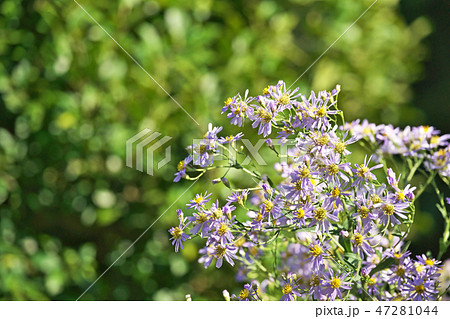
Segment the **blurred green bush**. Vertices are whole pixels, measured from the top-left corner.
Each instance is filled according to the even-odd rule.
[[[196,125],[72,0],[3,0],[0,6],[0,298],[7,300],[76,299],[185,189],[187,183],[171,184],[177,160],[185,156],[184,146],[204,132],[208,122],[223,124],[227,121],[219,115],[219,107],[227,97],[249,88],[255,96],[260,89],[283,79],[290,85],[321,55],[372,2],[347,0],[333,1],[295,0],[289,1],[223,1],[201,0],[180,1],[104,0],[79,2],[201,125]],[[340,102],[348,120],[366,116],[372,121],[401,125],[417,123],[423,115],[418,108],[411,106],[411,85],[420,75],[426,50],[420,41],[432,31],[426,18],[419,18],[407,25],[399,13],[397,0],[377,2],[296,84],[305,92],[342,85],[343,91]],[[82,299],[183,299],[186,293],[191,293],[194,299],[220,299],[222,288],[234,288],[233,274],[201,269],[196,263],[198,246],[190,243],[181,254],[175,255],[168,239],[167,228],[176,222],[175,208],[181,208],[195,192],[223,186],[199,182],[176,203],[134,247],[127,252]],[[144,128],[148,128],[172,137],[172,162],[158,171],[153,177],[124,166],[126,140]]]

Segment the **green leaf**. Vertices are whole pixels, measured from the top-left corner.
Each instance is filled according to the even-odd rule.
[[[395,259],[390,257],[385,260],[380,262],[370,273],[370,277],[371,276],[376,273],[389,267],[393,264],[395,263]]]

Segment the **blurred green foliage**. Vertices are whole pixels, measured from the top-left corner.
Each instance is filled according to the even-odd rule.
[[[79,2],[201,125],[196,125],[72,0],[3,0],[0,5],[0,297],[7,300],[75,299],[150,225],[183,193],[188,183],[171,184],[177,160],[185,156],[184,146],[204,132],[208,121],[224,125],[227,120],[219,116],[219,107],[226,98],[248,88],[254,96],[264,87],[283,79],[290,85],[322,54],[373,1],[342,0],[338,1],[295,0],[289,1],[228,1],[194,0],[184,1],[104,0]],[[416,124],[423,116],[423,111],[411,104],[411,85],[421,73],[427,50],[420,42],[432,31],[428,21],[421,16],[407,25],[399,13],[397,0],[377,2],[296,84],[304,91],[333,88],[337,82],[342,85],[340,104],[346,113],[347,121],[364,116],[375,122],[389,122],[395,125]],[[194,299],[220,299],[222,289],[235,287],[232,271],[203,270],[197,263],[197,251],[201,244],[189,244],[181,254],[175,254],[168,240],[167,228],[176,223],[175,208],[181,208],[195,192],[224,186],[199,182],[182,197],[86,294],[82,299],[183,299],[186,293],[191,293]],[[151,177],[125,166],[125,142],[144,127],[172,137],[172,162]]]

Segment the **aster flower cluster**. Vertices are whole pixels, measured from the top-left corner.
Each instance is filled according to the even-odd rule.
[[[345,129],[350,131],[353,136],[366,139],[375,146],[375,149],[379,157],[387,154],[396,155],[413,159],[420,160],[426,170],[431,171],[436,171],[443,177],[450,177],[450,134],[440,135],[440,131],[431,126],[406,127],[403,129],[390,125],[377,125],[366,120],[357,120],[345,124]]]
[[[437,209],[441,213],[445,227],[440,246],[439,258],[443,255],[450,245],[450,215],[446,207],[449,203],[448,197],[444,197],[450,186],[450,134],[439,135],[440,131],[431,126],[406,127],[402,129],[389,125],[377,125],[366,120],[356,120],[343,126],[353,137],[359,139],[362,145],[368,148],[374,155],[374,161],[386,164],[391,161],[403,174],[395,181],[391,183],[395,188],[400,184],[409,184],[416,177],[422,176],[425,182],[419,191],[418,196],[429,187],[433,187],[438,199]],[[439,188],[439,183],[445,184],[446,189]],[[399,194],[404,197],[405,192]]]
[[[275,86],[268,86],[258,97],[251,97],[247,90],[243,98],[239,95],[227,99],[222,111],[233,125],[243,126],[248,119],[259,135],[267,139],[267,146],[279,160],[272,172],[279,177],[264,175],[238,161],[236,142],[243,137],[242,133],[226,137],[218,136],[223,128],[210,126],[202,140],[188,147],[190,155],[179,164],[175,180],[194,180],[215,169],[226,169],[225,175],[212,179],[213,184],[223,184],[230,191],[227,199],[222,201],[210,193],[198,194],[185,206],[191,214],[185,218],[182,211],[178,210],[179,225],[169,230],[176,251],[187,240],[197,237],[203,238],[204,247],[199,250],[199,261],[205,268],[214,263],[218,269],[226,263],[237,268],[236,280],[246,282],[238,296],[231,296],[235,300],[268,300],[276,298],[284,300],[387,300],[395,298],[422,300],[434,300],[438,298],[439,274],[438,261],[422,255],[412,260],[405,241],[414,218],[415,187],[405,183],[383,162],[374,163],[374,155],[368,154],[362,163],[353,163],[349,159],[351,145],[366,137],[355,133],[354,127],[339,127],[339,122],[345,123],[343,114],[337,107],[340,86],[331,91],[313,92],[308,96],[301,94],[298,88],[290,91],[281,80]],[[225,176],[232,170],[239,170],[255,183],[252,187],[235,189]],[[289,140],[291,146],[284,155],[274,146],[284,146]],[[278,130],[277,141],[270,140],[271,130]],[[275,177],[280,182],[273,184]]]

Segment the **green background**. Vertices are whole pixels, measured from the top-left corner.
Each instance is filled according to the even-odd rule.
[[[253,95],[282,78],[290,86],[374,1],[341,0],[337,1],[211,1],[79,0],[80,4],[155,78],[201,125],[197,125],[80,9],[73,0],[4,0],[0,5],[0,298],[4,300],[75,300],[150,225],[185,191],[189,182],[172,183],[177,161],[186,156],[184,147],[203,134],[209,122],[226,125],[227,119],[219,113],[224,100],[248,88]],[[444,2],[384,0],[376,3],[295,85],[304,93],[341,86],[340,105],[348,120],[366,118],[373,122],[399,125],[434,125],[443,132],[448,132],[448,48],[445,44]],[[195,299],[221,300],[221,290],[238,290],[231,267],[205,270],[196,262],[201,241],[192,241],[180,255],[173,252],[167,229],[177,222],[175,208],[181,208],[197,192],[208,190],[227,195],[224,186],[211,184],[207,177],[192,188],[83,296],[82,300],[182,300],[187,292]],[[172,162],[150,176],[125,166],[125,141],[145,127],[171,137]],[[417,252],[437,248],[439,216],[431,204],[424,202],[419,219],[421,227],[416,227],[411,238]],[[227,126],[224,133],[237,133],[239,128]],[[252,137],[248,126],[245,136]]]

